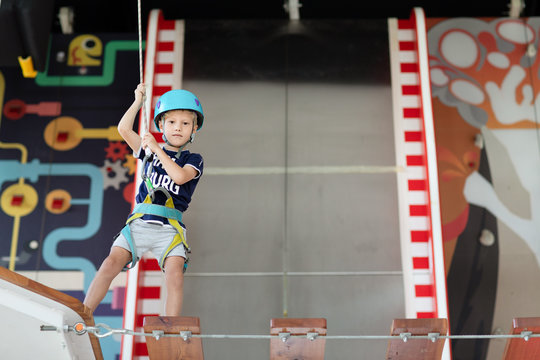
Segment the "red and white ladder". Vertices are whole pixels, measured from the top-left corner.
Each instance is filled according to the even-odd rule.
[[[156,102],[161,95],[170,90],[181,88],[184,44],[184,20],[164,20],[161,10],[152,10],[149,15],[146,44],[144,79],[146,87],[146,100],[144,109],[148,120],[149,129],[143,129],[144,123],[141,112],[139,133],[150,131],[156,138],[158,142],[162,142],[161,135],[157,130],[153,122],[153,115]],[[156,259],[143,257],[134,268],[128,271],[125,299],[123,327],[142,333],[143,320],[145,316],[154,316],[162,314],[164,310],[164,296],[163,277]],[[144,337],[123,336],[122,341],[120,359],[125,360],[145,360],[149,359]],[[136,181],[137,190],[141,182],[140,167],[138,162]]]
[[[408,20],[389,19],[389,32],[391,63],[396,159],[396,165],[402,170],[397,174],[401,249],[405,296],[406,318],[448,318],[448,310],[439,196],[439,189],[429,70],[426,26],[424,12],[419,8],[414,8]],[[447,341],[442,359],[451,359],[450,348]]]

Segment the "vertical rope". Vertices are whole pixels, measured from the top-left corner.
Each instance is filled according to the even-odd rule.
[[[282,295],[283,317],[288,318],[288,277],[289,259],[288,254],[289,250],[288,235],[288,161],[288,128],[289,100],[288,102],[289,94],[289,46],[288,35],[285,38],[285,104],[285,150],[284,167],[285,165],[284,180],[284,211],[283,224],[284,228],[283,235],[282,258],[282,269],[283,273],[282,280]]]
[[[138,32],[139,54],[139,67],[140,83],[144,83],[143,74],[143,68],[142,45],[142,32],[141,9],[141,0],[138,0],[137,4],[138,14]],[[149,130],[145,105],[146,101],[146,97],[143,98],[142,112],[143,122],[143,127],[145,133]]]

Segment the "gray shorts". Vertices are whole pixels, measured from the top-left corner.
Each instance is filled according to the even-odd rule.
[[[134,219],[129,225],[131,231],[131,235],[136,249],[138,260],[148,251],[152,253],[159,261],[164,253],[168,248],[177,232],[175,228],[168,224],[163,225],[158,223],[146,222],[140,219]],[[114,241],[112,246],[117,246],[125,249],[131,252],[129,244],[124,235],[120,233],[118,237]],[[174,256],[179,256],[187,259],[186,250],[183,245],[179,245],[169,252],[167,257]],[[185,228],[184,233],[185,236]]]

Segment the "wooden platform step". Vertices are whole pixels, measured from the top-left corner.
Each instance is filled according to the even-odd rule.
[[[409,333],[412,335],[423,335],[427,336],[431,333],[437,333],[440,335],[447,335],[448,324],[446,319],[432,319],[424,318],[422,319],[394,319],[392,325],[391,334],[396,336],[396,340],[390,340],[388,344],[386,360],[437,360],[441,359],[445,340],[441,339],[434,341],[427,339],[411,339],[405,342],[399,334]]]
[[[530,338],[527,340],[520,338],[507,339],[503,360],[540,359],[540,338]],[[514,318],[513,321],[511,334],[515,334],[519,335],[526,331],[536,334],[540,334],[540,317],[529,317],[525,318]]]
[[[175,360],[179,359],[186,360],[203,360],[202,338],[189,338],[185,340],[181,337],[162,337],[158,339],[154,337],[147,337],[146,341],[150,360]],[[179,334],[183,331],[188,331],[192,334],[196,334],[200,335],[200,321],[198,317],[177,317],[155,316],[146,316],[144,320],[143,328],[145,333],[157,331],[163,331],[164,334]]]
[[[320,318],[275,318],[271,320],[271,335],[275,335],[270,342],[270,360],[287,360],[291,359],[314,360],[320,360],[324,359],[326,337],[327,333],[327,328],[326,319]],[[306,335],[306,338],[296,337],[287,338],[285,334],[285,336],[280,337],[280,333],[294,335]],[[313,340],[307,339],[307,334],[317,334]]]

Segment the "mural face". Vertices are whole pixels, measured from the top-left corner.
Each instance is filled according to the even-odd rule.
[[[102,54],[103,48],[101,40],[96,36],[88,34],[76,36],[69,45],[68,62],[68,66],[100,66],[101,62],[100,58]]]
[[[540,155],[538,126],[540,89],[540,58],[537,53],[540,19],[519,20],[506,18],[488,21],[477,19],[432,20],[428,32],[430,68],[439,168],[439,177],[451,323],[455,334],[468,329],[474,333],[480,330],[490,334],[498,323],[509,327],[511,321],[506,314],[514,310],[514,316],[519,316],[515,307],[511,310],[501,298],[509,289],[500,278],[508,278],[499,265],[513,262],[512,271],[535,271],[537,276],[540,262],[540,242],[538,238],[540,227]],[[528,262],[523,258],[519,261],[509,260],[517,254],[505,250],[523,245],[523,254],[535,260]],[[474,358],[479,359],[488,355],[485,341]],[[530,290],[522,293],[522,297],[534,297]],[[528,317],[535,310],[530,304]],[[457,346],[453,341],[454,355]]]

